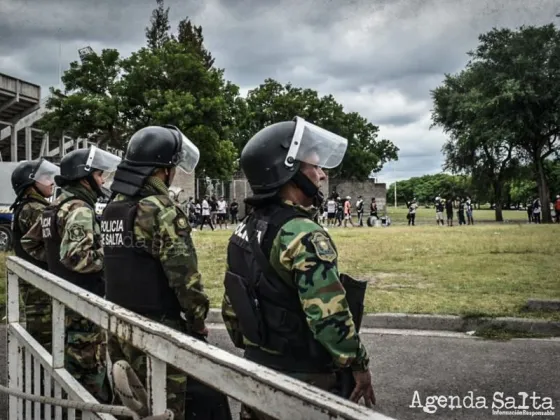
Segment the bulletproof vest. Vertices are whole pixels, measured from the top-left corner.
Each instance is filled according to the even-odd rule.
[[[44,211],[41,219],[42,229],[42,236],[45,244],[48,266],[50,272],[77,286],[97,295],[102,297],[104,293],[104,285],[103,272],[93,273],[80,273],[69,269],[60,262],[60,247],[62,239],[58,230],[58,219],[57,214],[62,206],[68,201],[77,200],[74,195],[63,200],[57,205],[48,206]],[[93,223],[97,223],[95,218],[93,216]],[[87,207],[94,211],[90,206],[86,204]]]
[[[33,257],[24,250],[21,244],[21,238],[28,232],[22,232],[19,223],[19,217],[24,206],[28,203],[33,202],[37,202],[45,205],[41,200],[31,197],[25,197],[16,207],[13,216],[13,224],[12,228],[13,236],[13,246],[16,256],[21,258],[41,268],[41,269],[48,270],[48,264]]]
[[[308,326],[295,285],[289,285],[280,278],[268,261],[272,244],[280,228],[291,219],[298,217],[308,217],[291,206],[275,205],[268,208],[256,210],[237,227],[229,242],[227,260],[229,269],[226,273],[224,284],[235,312],[238,317],[243,335],[258,346],[246,346],[245,358],[279,371],[315,373],[333,372],[332,358],[326,350],[314,337]],[[280,353],[276,354],[263,350],[264,348]],[[260,243],[255,239],[260,237]]]
[[[149,253],[148,248],[153,244],[134,238],[134,225],[138,203],[143,197],[139,195],[127,200],[110,202],[104,211],[101,226],[105,266],[106,288],[106,299],[134,312],[144,315],[158,317],[165,316],[170,319],[180,319],[181,308],[174,292],[170,287],[167,277],[164,272],[161,263]]]

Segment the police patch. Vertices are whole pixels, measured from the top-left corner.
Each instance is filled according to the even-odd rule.
[[[179,217],[181,218],[178,218],[176,223],[178,228],[183,229],[187,227],[187,220],[183,217]]]
[[[316,254],[321,260],[329,262],[333,262],[337,258],[337,254],[329,238],[323,233],[318,231],[312,233],[311,242],[315,248]]]
[[[81,241],[86,238],[86,233],[82,225],[74,225],[69,227],[69,231],[68,234],[70,241],[77,242]]]

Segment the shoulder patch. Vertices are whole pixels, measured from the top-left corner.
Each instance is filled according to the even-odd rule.
[[[321,260],[329,262],[333,262],[337,257],[337,253],[332,244],[330,239],[321,231],[316,231],[312,233],[310,240],[314,247],[317,255]]]
[[[186,218],[182,216],[181,216],[176,219],[176,224],[179,229],[184,229],[186,228],[188,224]]]
[[[69,239],[73,242],[79,242],[83,240],[86,236],[85,232],[84,227],[78,224],[73,225],[69,227],[68,235]]]

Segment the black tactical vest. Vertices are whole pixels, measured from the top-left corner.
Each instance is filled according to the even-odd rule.
[[[44,202],[38,199],[31,197],[26,197],[16,206],[14,211],[13,218],[12,230],[13,236],[13,246],[16,256],[21,258],[35,265],[44,270],[48,270],[48,266],[47,262],[41,261],[33,257],[26,252],[23,248],[21,244],[21,238],[28,232],[22,232],[19,223],[19,217],[22,210],[25,204],[32,202],[37,202],[42,204],[46,206]]]
[[[245,358],[279,371],[291,372],[324,373],[333,371],[332,358],[325,348],[315,339],[308,326],[295,285],[289,285],[279,277],[268,261],[272,244],[280,228],[291,219],[298,217],[308,217],[290,206],[276,205],[265,209],[256,210],[237,227],[229,242],[227,259],[229,270],[226,274],[224,283],[229,299],[238,318],[243,335],[250,341],[260,347],[248,346],[245,350]],[[277,355],[262,349],[263,347],[281,354]],[[260,244],[252,238],[260,237]]]
[[[106,285],[106,299],[136,313],[147,316],[159,317],[164,316],[169,319],[180,319],[181,308],[178,300],[168,281],[160,262],[147,251],[152,244],[134,238],[134,225],[138,202],[144,197],[136,196],[130,200],[114,201],[107,205],[104,211],[101,225],[104,254]]]
[[[49,271],[65,280],[94,294],[102,297],[104,293],[104,285],[103,272],[93,273],[81,273],[70,270],[60,262],[60,245],[62,239],[58,230],[58,219],[57,214],[63,204],[72,200],[78,200],[73,195],[61,201],[60,204],[48,206],[43,212],[41,223],[42,223],[42,234],[45,245]],[[95,216],[92,223],[97,223]],[[87,203],[87,207],[94,211]]]

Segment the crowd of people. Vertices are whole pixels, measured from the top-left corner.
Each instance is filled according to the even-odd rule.
[[[364,227],[364,214],[369,214],[369,217],[373,217],[378,218],[378,207],[375,197],[371,197],[371,202],[366,203],[361,195],[359,195],[353,207],[350,196],[342,197],[334,190],[323,205],[318,218],[320,223],[329,227],[338,227],[343,226],[348,228],[348,224],[353,227]],[[353,217],[353,212],[354,208],[357,218],[356,224],[354,224]]]
[[[221,229],[228,229],[228,221],[231,225],[235,225],[239,222],[238,218],[239,212],[239,204],[234,196],[229,204],[223,195],[218,198],[214,195],[206,195],[201,199],[195,199],[191,196],[184,205],[184,210],[188,215],[189,221],[193,228],[200,228],[201,231],[206,223],[213,231],[217,226]]]

